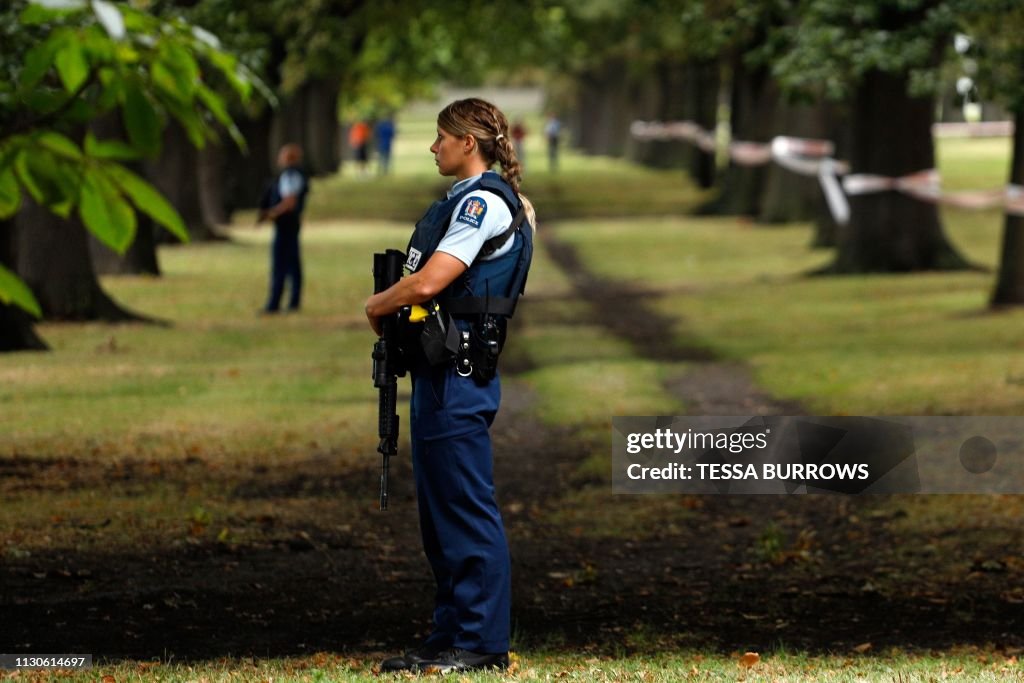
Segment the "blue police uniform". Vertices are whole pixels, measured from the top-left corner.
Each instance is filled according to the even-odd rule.
[[[275,229],[271,252],[271,274],[270,289],[265,309],[270,313],[279,309],[286,281],[290,279],[290,288],[289,309],[294,310],[300,308],[303,277],[299,244],[299,235],[301,224],[301,217],[308,188],[307,178],[299,167],[289,167],[284,170],[269,189],[269,196],[266,201],[268,208],[275,206],[288,196],[296,196],[296,203],[294,209],[281,215],[274,220]]]
[[[498,377],[485,381],[460,375],[453,363],[432,367],[422,362],[409,369],[412,377],[411,420],[412,454],[423,545],[437,583],[433,630],[425,645],[439,649],[451,647],[484,653],[504,653],[509,649],[511,574],[509,551],[493,485],[491,441],[488,430],[499,407],[501,390]],[[532,253],[532,233],[528,226],[518,229],[495,251],[481,256],[485,242],[507,231],[521,202],[499,175],[489,172],[456,183],[445,199],[435,202],[417,224],[407,252],[407,267],[414,272],[423,266],[435,251],[444,251],[463,261],[469,268],[438,297],[438,301],[455,309],[455,301],[514,299],[520,293]],[[468,329],[477,315],[456,316],[459,329]]]

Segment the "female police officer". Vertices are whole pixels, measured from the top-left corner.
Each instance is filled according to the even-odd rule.
[[[432,365],[424,359],[411,362],[412,389],[411,410],[412,454],[423,545],[437,583],[432,632],[422,645],[383,662],[381,670],[452,671],[507,667],[510,623],[510,560],[501,517],[494,495],[491,442],[488,431],[499,405],[500,387],[494,365],[505,336],[505,325],[524,286],[532,252],[533,212],[529,202],[519,193],[520,169],[504,114],[489,102],[474,98],[452,102],[437,117],[437,136],[431,147],[440,174],[457,180],[445,198],[434,203],[416,226],[408,248],[406,267],[412,273],[366,301],[366,314],[373,329],[380,334],[380,318],[409,305],[431,301],[459,335],[456,354]],[[496,163],[501,165],[501,176],[490,170]]]

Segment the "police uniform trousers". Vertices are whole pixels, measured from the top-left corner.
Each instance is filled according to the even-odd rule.
[[[434,368],[425,367],[412,372],[411,427],[413,465],[423,546],[437,583],[433,630],[426,644],[487,653],[508,652],[510,628],[511,567],[508,546],[494,491],[491,442],[488,430],[500,403],[500,383],[497,377],[481,387],[471,378],[460,377],[451,365]]]
[[[265,308],[271,311],[278,310],[285,286],[286,280],[290,280],[290,290],[289,309],[296,309],[300,308],[303,275],[300,254],[299,235],[300,229],[299,225],[290,223],[283,225],[275,225],[271,254],[271,279],[269,296]]]

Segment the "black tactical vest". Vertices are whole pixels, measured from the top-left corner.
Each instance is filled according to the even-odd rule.
[[[282,228],[292,228],[296,230],[300,227],[302,214],[309,189],[309,180],[305,172],[299,166],[292,166],[285,169],[268,185],[260,202],[260,209],[268,209],[280,203],[283,198],[280,193],[280,179],[284,172],[291,170],[297,171],[302,178],[302,189],[296,197],[296,204],[293,210],[280,215],[275,220],[275,226]]]
[[[487,241],[469,268],[436,298],[443,308],[457,319],[470,320],[486,314],[508,319],[513,314],[518,297],[523,293],[533,253],[532,230],[526,223],[522,203],[511,187],[496,173],[487,170],[479,179],[451,197],[435,202],[417,223],[407,249],[406,268],[415,273],[424,266],[436,250],[448,229],[453,213],[469,192],[482,189],[495,193],[503,199],[513,216],[512,224],[505,232]],[[500,257],[486,261],[481,258],[497,251],[509,239],[516,240],[511,249]]]

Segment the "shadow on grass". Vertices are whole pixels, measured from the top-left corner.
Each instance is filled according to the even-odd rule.
[[[578,490],[573,467],[586,453],[570,432],[551,433],[519,413],[497,426],[497,477],[514,560],[514,625],[519,649],[540,646],[607,654],[640,653],[685,647],[704,651],[769,650],[781,645],[814,653],[851,651],[858,646],[938,649],[971,644],[1011,648],[1024,646],[1020,566],[999,560],[1013,555],[1011,528],[1002,530],[1003,544],[990,541],[997,528],[958,531],[957,544],[973,550],[971,556],[939,555],[943,540],[903,531],[910,498],[798,496],[613,497],[606,482]],[[371,652],[403,647],[426,633],[433,586],[420,550],[408,465],[395,463],[392,511],[375,511],[376,470],[341,471],[326,457],[296,464],[225,472],[200,462],[185,462],[146,475],[144,466],[117,479],[110,471],[84,476],[86,465],[62,461],[25,461],[4,470],[8,498],[44,494],[32,484],[50,480],[47,467],[64,470],[69,489],[81,495],[110,495],[112,520],[54,519],[77,544],[21,552],[8,540],[2,569],[6,641],[12,653],[77,652],[108,658],[197,660],[227,656],[286,656],[320,651]],[[156,539],[127,531],[122,518],[128,493],[145,503],[154,487],[187,491],[202,479],[222,492],[230,538],[217,540],[219,524],[188,533],[201,519],[182,520],[178,533]]]
[[[784,648],[816,653],[887,649],[940,649],[958,645],[1024,646],[1024,575],[1019,516],[996,514],[999,506],[982,497],[695,496],[613,496],[608,476],[581,476],[580,465],[608,448],[569,428],[554,428],[539,421],[527,386],[513,380],[504,384],[504,407],[494,427],[496,480],[513,556],[515,646],[620,655],[683,648],[719,652]],[[392,504],[389,513],[376,511],[376,455],[354,468],[337,452],[312,453],[301,462],[228,463],[191,457],[172,462],[124,462],[100,466],[83,458],[11,458],[0,463],[2,563],[0,567],[0,603],[9,653],[91,653],[98,658],[201,660],[243,655],[282,656],[324,651],[369,653],[402,648],[427,633],[434,583],[420,548],[407,449],[392,464]],[[747,414],[751,387],[699,346],[675,343],[664,327],[677,322],[656,318],[618,285],[597,280],[556,244],[552,253],[593,306],[619,301],[607,327],[649,358],[700,361],[705,370],[673,381],[681,396],[715,385],[709,403],[717,414]],[[978,515],[940,523],[928,516],[953,503]],[[505,371],[529,368],[542,359],[520,358]]]

